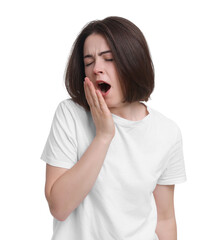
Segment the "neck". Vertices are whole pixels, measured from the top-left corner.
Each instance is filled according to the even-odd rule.
[[[137,121],[141,120],[149,114],[147,110],[146,106],[138,101],[139,102],[128,103],[124,103],[122,106],[110,108],[109,109],[111,113],[123,118],[133,121]]]

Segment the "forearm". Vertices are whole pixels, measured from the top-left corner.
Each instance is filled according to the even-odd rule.
[[[52,187],[50,194],[49,201],[49,205],[52,215],[56,218],[60,220],[65,220],[68,215],[80,204],[87,195],[93,186],[96,180],[101,168],[110,144],[112,140],[105,140],[101,138],[95,137],[91,144],[77,163],[70,169],[66,172],[56,181]]]
[[[159,238],[159,240],[177,240],[177,230],[175,217],[173,217],[166,219],[162,219],[158,220],[157,225],[156,232]]]

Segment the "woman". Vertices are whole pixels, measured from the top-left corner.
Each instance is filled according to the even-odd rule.
[[[184,182],[186,178],[182,149],[182,139],[180,130],[176,123],[148,106],[147,102],[154,88],[154,70],[147,44],[142,32],[131,22],[121,17],[109,17],[99,21],[92,21],[84,27],[74,43],[67,66],[65,80],[67,90],[71,97],[61,102],[56,110],[49,135],[41,157],[46,163],[46,177],[45,192],[51,213],[54,217],[54,231],[52,239],[63,240],[75,239],[80,240],[124,240],[128,239],[137,240],[176,240],[176,225],[173,200],[174,194],[174,184]]]

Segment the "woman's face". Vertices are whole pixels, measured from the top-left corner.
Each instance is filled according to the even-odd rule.
[[[84,44],[84,48],[83,52],[85,71],[86,76],[91,80],[95,88],[96,89],[100,90],[107,105],[110,108],[120,107],[123,106],[122,99],[123,101],[123,92],[122,92],[116,67],[110,48],[107,43],[106,39],[102,35],[98,34],[90,34],[86,39]]]

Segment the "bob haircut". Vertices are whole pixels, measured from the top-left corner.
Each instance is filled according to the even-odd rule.
[[[93,33],[102,35],[106,39],[112,53],[115,63],[124,97],[123,101],[131,103],[137,101],[148,101],[149,98],[154,88],[154,68],[147,43],[144,36],[138,27],[127,19],[120,17],[112,16],[101,20],[92,21],[85,25],[73,44],[67,64],[65,75],[65,86],[73,101],[90,111],[90,109],[85,96],[83,82],[84,82],[85,74],[83,56],[83,50],[85,39]]]

